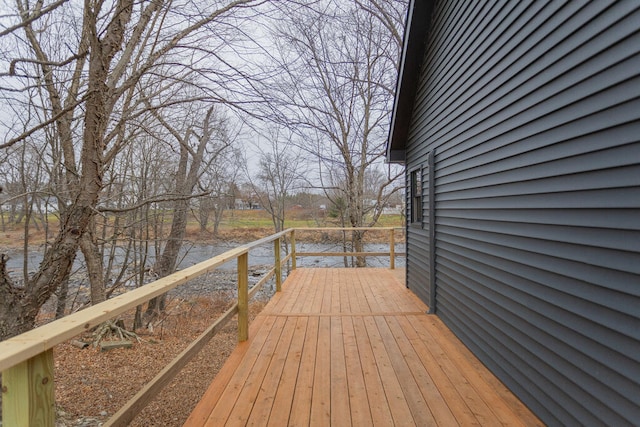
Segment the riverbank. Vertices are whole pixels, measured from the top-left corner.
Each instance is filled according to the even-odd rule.
[[[263,210],[234,210],[226,211],[216,233],[213,233],[211,224],[203,229],[193,216],[189,221],[186,230],[185,240],[195,244],[208,244],[221,242],[244,243],[259,239],[274,233],[274,228],[268,213]],[[0,231],[0,253],[9,252],[23,251],[27,239],[31,248],[42,248],[46,241],[53,238],[58,228],[58,218],[50,217],[46,224],[40,221],[31,226],[25,236],[24,224],[13,224],[4,222]],[[338,223],[330,217],[315,215],[307,210],[297,210],[289,211],[285,228],[339,227]],[[338,232],[323,233],[319,232],[305,233],[305,241],[312,243],[322,243],[328,240],[340,240],[342,234]],[[382,215],[379,220],[377,226],[384,227],[402,227],[403,219],[400,215]],[[369,232],[368,242],[379,243],[388,239],[388,234],[381,232]],[[163,235],[168,233],[171,217],[168,215],[160,229],[158,239],[162,241]],[[403,239],[402,233],[398,232],[397,239]],[[111,220],[107,220],[107,227],[110,227]]]

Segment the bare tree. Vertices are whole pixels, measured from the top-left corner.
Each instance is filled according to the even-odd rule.
[[[273,97],[279,100],[277,117],[305,141],[297,146],[317,160],[322,186],[334,205],[344,205],[347,224],[352,227],[370,226],[376,223],[386,199],[401,188],[397,180],[403,174],[398,168],[390,169],[385,181],[380,183],[380,190],[372,205],[365,204],[365,183],[368,172],[382,163],[384,158],[384,144],[389,123],[401,44],[398,35],[404,19],[406,1],[377,0],[348,2],[328,0],[318,3],[314,8],[290,14],[287,21],[279,24],[276,32],[281,78],[274,86]],[[359,252],[363,250],[362,232],[354,231],[352,237],[355,250]],[[364,265],[365,260],[361,257],[357,259],[357,266]]]
[[[219,119],[215,115],[215,109],[212,105],[206,112],[200,123],[189,124],[181,131],[162,116],[157,109],[152,109],[156,118],[178,143],[179,157],[177,168],[173,176],[175,184],[174,193],[177,197],[172,201],[172,221],[169,235],[163,250],[154,267],[155,273],[160,277],[165,277],[175,271],[180,250],[186,233],[190,202],[201,175],[204,166],[217,160],[219,155],[229,147],[231,141],[227,139],[227,134]],[[166,295],[150,300],[147,309],[147,315],[154,316],[165,309]],[[198,115],[189,112],[188,116]]]
[[[286,200],[301,183],[305,165],[295,153],[292,141],[293,136],[287,129],[273,128],[266,134],[267,143],[255,144],[259,153],[257,174],[253,179],[250,170],[246,170],[247,178],[259,200],[260,204],[271,216],[275,232],[283,231],[285,223]]]
[[[225,38],[237,22],[224,20],[239,18],[245,7],[261,3],[256,0],[223,0],[197,4],[183,2],[116,0],[112,2],[88,0],[81,6],[75,3],[16,0],[15,18],[2,33],[3,42],[21,46],[18,50],[2,49],[8,69],[0,73],[2,96],[25,101],[29,89],[40,84],[46,97],[40,108],[45,114],[22,129],[14,128],[0,148],[6,149],[45,132],[56,132],[52,142],[61,148],[55,154],[61,167],[61,180],[60,228],[45,252],[40,268],[20,288],[13,283],[2,261],[0,271],[0,340],[23,332],[33,327],[39,309],[68,277],[77,251],[83,239],[95,240],[84,236],[93,224],[105,185],[105,169],[130,140],[123,137],[126,123],[144,113],[147,109],[137,88],[148,94],[152,84],[155,93],[161,93],[169,85],[145,79],[150,75],[164,75],[176,80],[195,73],[203,76],[208,84],[203,84],[199,97],[225,102],[242,77],[216,49],[229,43]],[[219,60],[218,64],[223,70],[202,62],[208,55]],[[216,80],[216,71],[224,77]],[[169,63],[174,68],[168,74]]]
[[[212,235],[217,236],[224,212],[229,209],[233,209],[235,204],[237,181],[242,168],[241,159],[243,158],[240,148],[231,146],[229,149],[220,153],[216,161],[209,163],[207,168],[204,168],[200,179],[199,188],[201,192],[208,192],[207,196],[199,198],[198,215],[201,231],[206,231],[210,219],[212,219],[213,226]],[[209,217],[213,214],[213,218]]]

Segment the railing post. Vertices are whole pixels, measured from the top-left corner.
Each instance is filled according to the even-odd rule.
[[[277,237],[274,242],[275,276],[276,288],[276,292],[281,292],[282,279],[281,272],[281,239]]]
[[[4,371],[2,377],[2,415],[3,425],[10,426],[34,426],[55,427],[54,373],[53,350],[49,349],[15,366]]]
[[[296,268],[296,251],[295,234],[295,230],[294,228],[291,232],[291,251],[292,269],[295,270]]]
[[[246,252],[238,256],[237,260],[238,280],[238,341],[241,342],[248,340],[248,259],[248,253]]]
[[[395,269],[395,235],[394,233],[395,229],[391,227],[390,234],[390,269]]]

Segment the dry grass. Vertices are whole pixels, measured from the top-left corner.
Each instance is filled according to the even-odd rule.
[[[263,210],[237,210],[225,212],[217,235],[215,236],[209,231],[202,232],[200,226],[194,218],[190,219],[187,227],[186,238],[194,243],[207,243],[213,240],[241,242],[248,242],[273,234],[274,230],[269,214]],[[316,221],[308,210],[293,209],[287,212],[287,220],[286,227],[334,227],[339,226],[330,218],[321,218]],[[18,224],[5,224],[0,235],[0,250],[14,249],[21,249],[25,239],[24,232],[24,223]],[[48,235],[39,221],[39,227],[31,226],[28,235],[30,245],[35,247],[54,237],[58,230],[58,219],[51,217],[48,225],[49,229]],[[402,225],[402,220],[399,215],[389,215],[380,217],[378,226],[393,226],[398,227]],[[316,233],[309,233],[309,242],[317,242]],[[164,229],[165,233],[169,231],[170,215],[166,219],[167,225]],[[386,238],[386,234],[382,236],[378,236],[368,241],[375,241]],[[113,224],[110,219],[105,225],[109,228]],[[209,225],[209,230],[213,227]]]

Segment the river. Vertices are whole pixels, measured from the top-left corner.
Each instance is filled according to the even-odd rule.
[[[186,243],[182,249],[178,269],[182,269],[206,260],[238,246],[238,243],[221,243],[213,245],[205,244],[194,244]],[[297,261],[298,266],[305,267],[340,267],[344,266],[342,257],[317,257],[299,257]],[[273,264],[273,254],[272,243],[252,249],[249,254],[249,266]],[[298,252],[337,252],[342,251],[340,245],[319,243],[297,243],[296,248]],[[19,274],[23,266],[24,254],[20,251],[8,251],[9,259],[6,266],[12,275]],[[26,254],[29,265],[29,271],[35,271],[42,260],[42,252],[31,251]],[[368,265],[374,267],[385,267],[389,265],[389,256],[384,257],[369,257],[367,261]],[[365,251],[374,252],[383,252],[388,251],[388,244],[365,244]],[[75,269],[81,269],[83,265],[82,253],[79,253],[75,263]],[[220,269],[236,269],[235,260],[221,266]],[[395,245],[395,252],[404,252],[404,243]],[[404,266],[404,257],[396,257],[396,266]],[[123,256],[123,251],[119,250],[116,255],[116,261],[122,262]],[[152,255],[147,262],[148,266],[153,265],[155,260]]]

